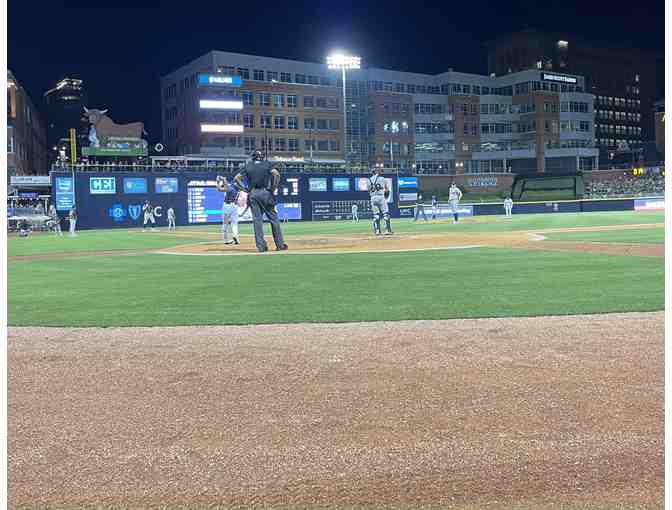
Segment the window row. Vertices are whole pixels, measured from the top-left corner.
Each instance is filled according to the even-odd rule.
[[[615,106],[625,108],[634,108],[639,109],[641,105],[641,101],[638,99],[633,99],[618,97],[608,96],[604,96],[598,95],[596,98],[596,103],[603,106]]]
[[[495,134],[512,133],[512,122],[506,122],[504,123],[481,123],[481,134]]]
[[[536,91],[563,92],[583,92],[583,88],[579,85],[562,83],[562,84],[544,81],[532,81],[516,84],[514,88],[515,95],[526,95]]]
[[[259,114],[259,128],[278,129],[299,129],[300,124],[298,116],[273,116],[269,114]],[[339,130],[340,126],[340,119],[316,119],[307,117],[303,119],[303,129],[308,130],[325,130],[334,131]],[[257,127],[256,122],[256,116],[250,113],[243,115],[243,123],[245,128],[253,128]]]
[[[384,103],[380,104],[380,108],[385,114],[392,113],[400,113],[406,115],[409,113],[410,105],[407,103]]]
[[[640,136],[642,131],[641,127],[626,126],[620,125],[600,125],[596,126],[596,130],[601,133],[606,134],[620,134],[624,135],[626,134],[634,136]]]
[[[625,112],[609,110],[598,110],[598,118],[603,119],[617,120],[621,121],[640,122],[641,120],[641,114],[637,113]]]
[[[298,96],[294,94],[278,94],[267,92],[255,93],[248,91],[244,91],[242,97],[244,106],[253,106],[256,104],[263,107],[285,108],[285,104],[289,108],[296,108],[298,104]],[[339,98],[335,97],[306,95],[302,97],[303,108],[317,108],[338,110],[340,106]]]
[[[228,75],[237,75],[246,80],[252,79],[256,81],[261,81],[291,83],[308,84],[326,86],[334,86],[335,82],[334,77],[325,76],[309,75],[297,73],[292,76],[292,73],[287,72],[283,72],[253,69],[251,73],[249,68],[230,66],[219,66],[218,72]]]
[[[384,133],[396,134],[409,134],[409,123],[405,121],[390,121],[384,123],[383,128]]]
[[[448,121],[446,122],[418,123],[415,124],[415,134],[441,133],[454,133],[454,121]]]

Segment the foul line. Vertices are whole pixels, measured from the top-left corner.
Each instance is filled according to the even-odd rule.
[[[410,249],[377,249],[352,251],[348,250],[337,250],[303,251],[299,250],[293,251],[291,249],[285,252],[280,252],[270,251],[262,253],[252,253],[248,252],[240,253],[233,251],[229,253],[199,253],[183,252],[161,251],[149,252],[153,254],[185,256],[247,256],[280,254],[285,255],[342,255],[355,254],[376,253],[380,254],[428,251],[453,250],[460,250],[486,247],[483,245],[465,245],[463,246],[439,247],[418,248]]]

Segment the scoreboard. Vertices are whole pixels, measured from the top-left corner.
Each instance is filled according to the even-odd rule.
[[[352,219],[352,205],[356,204],[358,208],[358,216],[361,218],[372,218],[372,212],[370,200],[344,200],[340,201],[312,201],[312,220],[333,220]]]

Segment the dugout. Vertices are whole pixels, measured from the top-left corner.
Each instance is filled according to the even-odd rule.
[[[521,174],[516,175],[513,181],[511,189],[511,196],[516,201],[555,200],[570,200],[582,198],[584,193],[584,180],[582,172],[569,172],[565,173],[556,173],[548,175],[539,173]]]

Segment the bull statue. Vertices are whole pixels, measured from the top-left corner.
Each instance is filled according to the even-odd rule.
[[[143,122],[138,122],[126,124],[116,124],[106,115],[108,110],[88,109],[84,106],[85,116],[91,125],[91,129],[89,135],[89,139],[92,147],[106,146],[110,137],[121,138],[132,138],[141,139],[143,133],[145,133]]]

